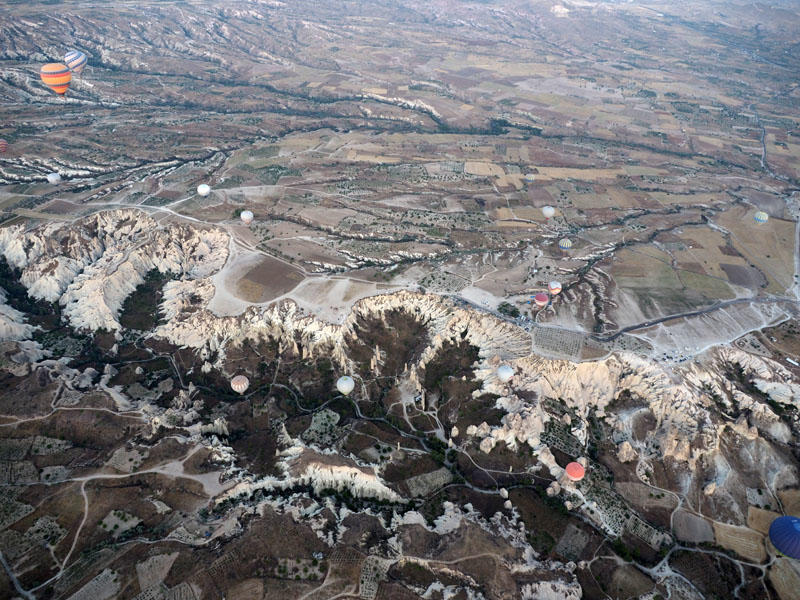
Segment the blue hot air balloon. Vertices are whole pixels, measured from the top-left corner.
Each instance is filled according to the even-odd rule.
[[[754,219],[756,223],[762,224],[767,222],[769,217],[769,216],[766,212],[762,211],[759,211],[754,214]]]
[[[775,519],[772,523],[769,530],[769,536],[772,543],[779,552],[788,557],[796,559],[800,559],[800,518],[793,516],[782,516]]]

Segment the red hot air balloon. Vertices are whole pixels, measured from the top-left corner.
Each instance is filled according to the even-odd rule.
[[[537,293],[534,297],[534,301],[538,307],[542,307],[546,306],[549,302],[550,299],[548,294],[544,293]]]
[[[5,153],[8,149],[9,145],[7,141],[4,139],[0,139],[0,153]]]
[[[567,476],[570,480],[575,482],[579,481],[583,479],[585,475],[585,469],[580,463],[576,462],[572,462],[566,465],[565,471]]]

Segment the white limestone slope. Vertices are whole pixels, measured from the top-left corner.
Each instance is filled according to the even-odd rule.
[[[0,230],[0,251],[12,265],[22,270],[21,281],[32,297],[62,304],[64,315],[73,327],[87,330],[120,330],[118,315],[125,299],[143,280],[151,269],[189,279],[204,278],[219,270],[226,260],[228,235],[217,229],[201,229],[178,224],[159,225],[145,213],[133,208],[98,213],[71,223],[52,223],[26,231],[20,225]]]
[[[0,286],[0,342],[12,340],[23,340],[29,338],[35,329],[35,327],[25,322],[23,313],[14,309],[6,303],[6,293]]]

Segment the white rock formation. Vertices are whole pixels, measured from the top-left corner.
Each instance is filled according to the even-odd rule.
[[[617,453],[618,458],[620,462],[625,463],[634,461],[637,457],[637,453],[633,448],[629,441],[625,440],[618,446]]]
[[[99,329],[116,330],[120,328],[117,318],[125,298],[143,281],[146,274],[153,269],[192,279],[207,277],[224,266],[228,250],[228,235],[221,230],[200,228],[174,224],[161,227],[145,213],[133,208],[96,213],[77,222],[65,223],[50,223],[26,232],[21,226],[0,229],[0,251],[12,265],[22,270],[21,281],[32,297],[53,302],[58,301],[63,307],[63,314],[75,328],[93,330]]]
[[[29,338],[33,333],[36,327],[25,323],[24,314],[14,309],[6,303],[7,298],[5,290],[0,287],[0,341],[17,340],[23,340]]]
[[[400,503],[405,501],[402,497],[383,483],[374,468],[363,467],[352,464],[347,459],[320,454],[314,451],[296,445],[283,452],[284,458],[279,465],[286,474],[282,477],[269,476],[253,481],[246,481],[238,484],[217,501],[243,494],[250,494],[257,489],[270,490],[284,490],[299,486],[310,486],[317,494],[326,489],[347,490],[355,497],[372,498]]]
[[[583,597],[581,585],[576,581],[545,581],[526,584],[521,591],[521,600],[579,600]]]

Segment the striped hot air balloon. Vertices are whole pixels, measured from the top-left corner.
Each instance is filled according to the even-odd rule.
[[[762,224],[767,222],[769,218],[769,216],[766,212],[762,211],[757,211],[754,215],[754,221],[757,223]]]
[[[570,462],[565,468],[566,475],[570,480],[575,482],[579,481],[583,479],[585,475],[585,470],[584,466],[577,462]]]
[[[0,139],[0,153],[5,153],[8,149],[9,145],[7,141],[4,139]]]
[[[557,281],[550,281],[548,285],[549,292],[553,295],[555,295],[559,294],[562,290],[562,286],[561,282]]]
[[[74,74],[81,75],[87,63],[87,57],[83,52],[76,50],[71,50],[64,55],[64,62]]]
[[[571,240],[567,238],[562,238],[558,243],[558,247],[562,250],[568,250],[572,248],[573,244]]]
[[[56,93],[60,95],[64,95],[68,88],[72,77],[70,69],[66,65],[58,63],[50,63],[43,66],[40,71],[40,76],[43,82]]]
[[[777,550],[784,555],[796,559],[800,559],[800,518],[793,516],[782,516],[775,519],[772,523],[769,529],[769,534],[770,540]]]
[[[548,294],[544,293],[537,293],[534,297],[534,301],[537,306],[542,307],[546,306],[549,302],[550,299]]]
[[[242,394],[248,389],[249,385],[249,381],[247,377],[243,375],[238,375],[233,377],[231,381],[231,387],[236,393]]]

